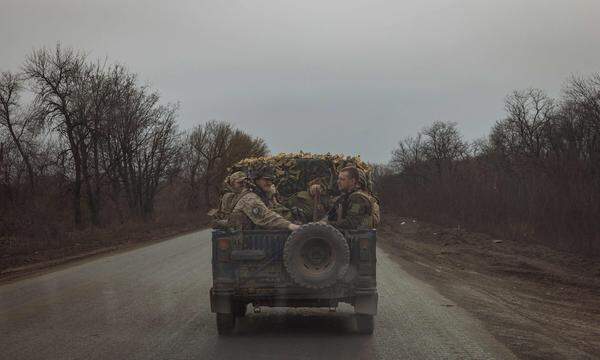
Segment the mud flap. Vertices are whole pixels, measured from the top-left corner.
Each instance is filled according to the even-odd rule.
[[[376,315],[377,313],[378,295],[379,294],[375,293],[373,294],[357,295],[354,301],[354,305],[355,313],[359,314]]]
[[[210,297],[211,311],[214,313],[232,313],[232,302],[231,298],[232,298],[230,293],[215,293],[212,288],[210,291]]]

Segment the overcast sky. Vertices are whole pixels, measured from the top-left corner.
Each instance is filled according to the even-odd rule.
[[[361,155],[367,161],[386,162],[398,140],[412,135],[435,120],[456,121],[467,140],[487,135],[493,123],[504,116],[503,99],[513,89],[539,87],[557,96],[565,80],[572,74],[586,75],[600,71],[600,0],[407,0],[397,1],[368,0],[222,1],[186,0],[156,1],[122,0],[83,1],[69,0],[0,0],[0,70],[18,70],[27,54],[39,46],[53,47],[57,42],[124,64],[159,91],[165,101],[181,103],[180,126],[185,129],[212,119],[224,120],[265,139],[273,152],[287,151],[338,152]]]

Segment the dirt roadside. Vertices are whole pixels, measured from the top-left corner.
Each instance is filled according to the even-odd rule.
[[[78,238],[63,245],[32,252],[27,250],[19,253],[6,252],[0,256],[0,283],[8,282],[37,274],[51,268],[58,269],[64,266],[102,256],[127,251],[143,246],[162,241],[206,228],[207,222],[204,218],[197,221],[188,221],[176,223],[159,223],[147,225],[143,223],[93,231],[83,231],[73,235]]]
[[[518,356],[525,359],[591,359],[600,357],[600,260],[562,253],[543,246],[522,244],[512,241],[493,238],[484,234],[469,232],[459,228],[445,228],[413,219],[387,215],[386,221],[378,228],[379,245],[403,266],[405,270],[435,287],[438,291],[481,320],[493,335],[505,344]]]

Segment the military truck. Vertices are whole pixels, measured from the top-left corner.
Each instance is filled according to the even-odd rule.
[[[329,225],[310,222],[294,232],[274,230],[254,230],[236,231],[212,230],[212,256],[213,286],[210,291],[211,309],[216,315],[218,333],[223,335],[232,333],[237,318],[245,316],[249,303],[256,307],[315,307],[336,308],[340,302],[354,305],[356,323],[359,333],[372,335],[378,300],[376,281],[376,230],[353,230],[341,232]]]
[[[262,307],[316,307],[335,308],[340,303],[348,303],[354,307],[358,332],[372,335],[377,308],[378,296],[376,282],[376,233],[375,229],[340,231],[332,226],[312,221],[294,232],[278,230],[249,230],[215,229],[212,233],[212,257],[213,285],[210,291],[211,310],[216,314],[218,334],[230,334],[235,327],[236,319],[245,316],[249,303],[256,309]],[[281,154],[268,158],[246,159],[232,167],[231,172],[240,170],[250,173],[258,167],[266,165],[275,169],[277,175],[276,185],[282,196],[291,199],[317,178],[331,196],[337,195],[336,179],[340,169],[349,165],[358,166],[367,176],[368,187],[373,185],[371,168],[357,157],[345,157],[331,154],[321,155],[299,153],[295,154]]]

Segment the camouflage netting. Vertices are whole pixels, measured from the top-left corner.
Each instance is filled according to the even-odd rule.
[[[229,169],[230,174],[236,171],[243,171],[250,175],[257,170],[268,166],[274,170],[276,175],[275,184],[280,194],[286,198],[300,191],[306,190],[310,184],[317,182],[324,186],[327,190],[329,194],[335,195],[339,192],[336,183],[338,174],[341,169],[347,166],[355,166],[365,173],[369,190],[373,191],[372,169],[369,165],[362,161],[359,156],[352,157],[348,156],[327,154],[314,154],[301,152],[299,153],[281,153],[274,156],[257,158],[250,158],[242,160]]]

